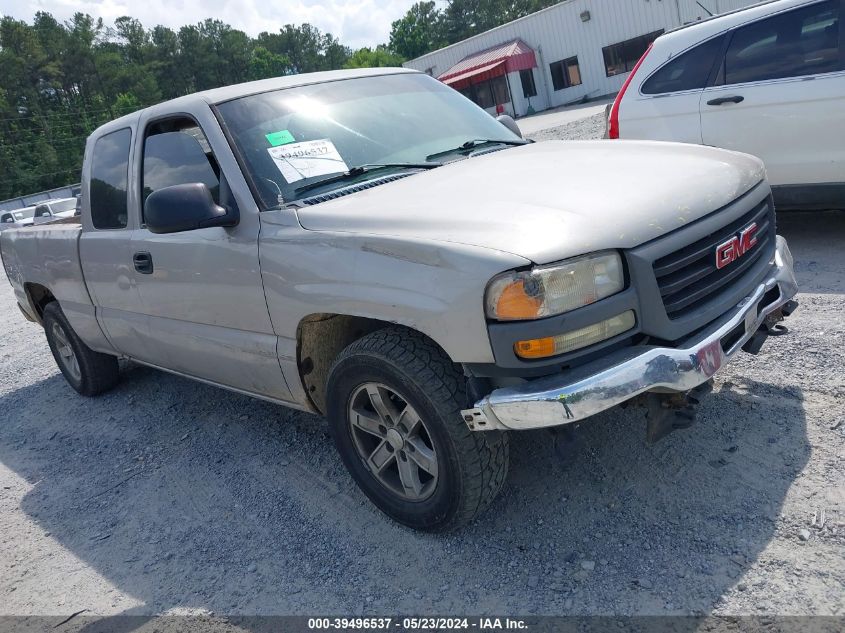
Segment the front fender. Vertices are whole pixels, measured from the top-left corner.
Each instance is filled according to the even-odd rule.
[[[502,271],[529,264],[528,260],[509,253],[457,243],[335,232],[309,231],[278,215],[291,212],[281,210],[263,213],[259,250],[263,283],[274,330],[280,338],[280,356],[295,360],[297,327],[302,319],[314,313],[329,313],[363,317],[404,325],[425,334],[443,348],[453,361],[459,363],[492,363],[493,358],[484,311],[484,291],[489,280]]]

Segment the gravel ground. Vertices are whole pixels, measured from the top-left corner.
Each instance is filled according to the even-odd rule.
[[[539,131],[528,135],[528,137],[536,141],[551,140],[573,140],[596,139],[602,138],[605,132],[606,120],[604,112],[563,125]]]
[[[758,357],[743,355],[718,376],[713,394],[703,401],[697,424],[654,445],[646,444],[644,414],[637,408],[607,412],[581,425],[570,459],[558,458],[545,431],[513,435],[511,471],[503,494],[481,519],[460,532],[444,536],[419,535],[389,522],[371,506],[346,474],[320,419],[145,368],[129,367],[116,390],[93,400],[75,395],[59,374],[39,328],[21,319],[5,279],[0,279],[0,320],[6,324],[0,346],[0,614],[22,615],[191,613],[248,614],[508,613],[513,614],[845,614],[845,289],[845,213],[781,214],[780,227],[792,245],[802,289],[800,309],[790,321],[791,335],[770,339]],[[558,139],[601,135],[604,123],[587,119],[553,131]]]

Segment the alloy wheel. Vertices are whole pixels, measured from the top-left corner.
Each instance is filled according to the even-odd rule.
[[[434,492],[438,479],[438,458],[431,437],[425,424],[416,411],[401,394],[383,384],[368,382],[359,386],[349,399],[348,416],[352,438],[359,456],[379,483],[395,494],[408,501],[423,501]]]
[[[81,372],[78,360],[66,334],[61,326],[57,321],[52,324],[52,332],[56,348],[61,365],[74,380],[81,381]]]

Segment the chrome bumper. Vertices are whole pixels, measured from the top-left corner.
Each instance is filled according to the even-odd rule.
[[[686,392],[709,380],[724,364],[752,338],[771,314],[781,309],[798,292],[793,270],[793,260],[785,239],[777,235],[771,272],[753,292],[708,330],[698,335],[693,343],[683,348],[641,347],[618,351],[594,363],[565,373],[526,382],[517,386],[497,389],[475,404],[475,408],[462,411],[463,418],[471,430],[520,430],[547,427],[577,422],[648,391],[673,392]],[[779,290],[777,298],[768,297],[764,305],[763,298],[775,288]]]

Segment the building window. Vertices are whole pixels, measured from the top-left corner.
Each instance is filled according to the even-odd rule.
[[[502,105],[510,101],[507,82],[505,76],[500,76],[489,80],[473,84],[460,89],[459,92],[474,102],[481,107],[487,109],[492,108],[498,105]]]
[[[499,105],[507,103],[510,101],[506,76],[503,75],[490,80],[491,87],[494,97],[494,105]]]
[[[475,103],[481,107],[486,109],[494,106],[494,100],[490,82],[488,80],[477,84],[473,84],[474,99]]]
[[[551,63],[550,68],[552,77],[553,87],[555,91],[579,85],[582,83],[580,70],[577,57],[578,56]]]
[[[528,98],[536,96],[537,92],[532,69],[525,69],[520,71],[520,78],[524,97]]]
[[[606,69],[606,73],[608,77],[631,71],[641,57],[656,38],[663,34],[665,30],[661,29],[656,31],[618,43],[607,46],[602,49]]]

